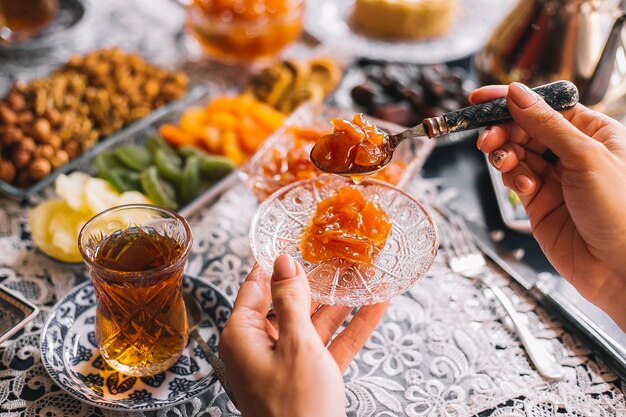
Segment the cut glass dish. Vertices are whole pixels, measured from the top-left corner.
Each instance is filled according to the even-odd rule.
[[[367,264],[354,262],[336,258],[319,263],[311,263],[302,259],[300,248],[301,237],[319,202],[335,194],[339,188],[352,184],[351,180],[333,175],[324,175],[318,178],[296,182],[274,193],[261,206],[252,222],[250,241],[253,254],[259,264],[266,273],[271,274],[275,258],[282,253],[287,253],[302,264],[308,277],[313,300],[324,304],[354,306],[373,304],[385,301],[407,290],[426,274],[435,259],[438,243],[436,229],[433,221],[423,206],[409,195],[386,183],[374,180],[365,180],[358,188],[367,200],[376,199],[389,218],[392,228],[384,247],[374,258],[373,263]]]

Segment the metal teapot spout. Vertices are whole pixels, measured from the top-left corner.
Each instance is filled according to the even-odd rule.
[[[593,105],[599,103],[606,95],[609,87],[610,81],[614,71],[618,47],[623,44],[622,39],[622,31],[624,23],[626,20],[626,14],[622,14],[616,21],[611,31],[601,56],[593,74],[584,89],[581,95],[586,105]]]

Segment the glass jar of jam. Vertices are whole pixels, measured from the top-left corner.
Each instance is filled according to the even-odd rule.
[[[302,31],[302,23],[304,11],[304,0],[191,0],[186,8],[187,13],[186,24],[188,29],[211,57],[230,63],[248,63],[275,56],[286,46],[298,38]]]

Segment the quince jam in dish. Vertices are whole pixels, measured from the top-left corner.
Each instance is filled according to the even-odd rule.
[[[322,201],[318,204],[310,222],[303,233],[300,245],[303,259],[310,262],[318,263],[335,258],[339,258],[362,263],[371,263],[374,257],[384,246],[392,226],[387,216],[376,200],[366,201],[363,195],[356,186],[346,186],[338,190],[336,194]]]
[[[334,118],[331,122],[334,128],[332,133],[321,138],[313,149],[311,157],[322,171],[334,173],[342,173],[353,172],[355,167],[375,167],[384,162],[387,157],[387,153],[384,147],[386,134],[377,128],[372,122],[365,119],[361,112],[354,116],[352,121]]]

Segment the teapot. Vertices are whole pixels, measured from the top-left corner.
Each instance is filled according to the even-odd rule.
[[[499,84],[517,81],[534,86],[562,79],[568,79],[575,83],[579,90],[582,103],[613,115],[623,114],[626,109],[626,53],[623,40],[622,29],[626,16],[621,9],[620,0],[521,0],[490,37],[485,47],[474,58],[473,65],[481,84]]]

